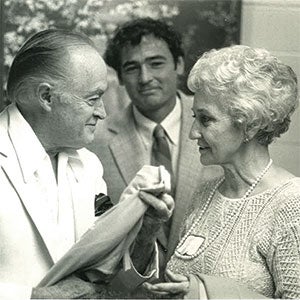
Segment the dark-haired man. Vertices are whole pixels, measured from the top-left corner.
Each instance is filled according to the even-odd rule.
[[[215,172],[215,170],[201,166],[198,159],[197,146],[188,139],[188,133],[192,124],[191,110],[192,104],[191,98],[176,89],[178,78],[184,71],[184,54],[180,36],[173,28],[164,22],[147,18],[142,18],[126,23],[117,30],[113,38],[109,41],[105,56],[107,64],[114,68],[118,75],[120,82],[124,85],[131,100],[131,104],[123,111],[118,111],[107,118],[103,125],[96,133],[95,139],[90,147],[99,157],[104,166],[104,177],[107,183],[109,194],[114,202],[117,202],[122,191],[132,179],[137,171],[145,164],[164,164],[172,175],[172,194],[175,199],[175,210],[171,222],[166,223],[160,231],[158,237],[161,253],[161,269],[163,269],[166,261],[172,253],[177,243],[179,228],[195,187],[202,178],[209,176]],[[158,124],[161,126],[159,135],[163,135],[164,145],[157,146],[154,135]],[[158,147],[163,153],[162,162],[155,158]]]

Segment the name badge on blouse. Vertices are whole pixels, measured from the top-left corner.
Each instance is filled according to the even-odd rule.
[[[192,256],[196,254],[204,242],[205,240],[205,238],[201,236],[195,235],[189,235],[183,243],[183,244],[179,246],[175,251],[184,256]]]

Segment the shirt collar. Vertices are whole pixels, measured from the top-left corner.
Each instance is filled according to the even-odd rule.
[[[77,150],[71,149],[69,149],[59,154],[60,155],[62,155],[67,156],[67,160],[72,170],[77,182],[82,178],[82,174],[83,164],[79,154]]]
[[[176,102],[175,106],[169,115],[167,115],[165,119],[161,122],[161,124],[165,130],[170,140],[173,144],[178,145],[179,141],[178,140],[178,128],[180,125],[181,111],[181,107],[180,102],[178,98],[176,98]]]
[[[18,158],[21,169],[23,173],[24,181],[27,182],[27,181],[39,167],[43,160],[47,158],[48,156],[42,145],[29,124],[24,118],[20,112],[15,104],[12,104],[8,110],[9,116],[9,128],[8,128],[12,143],[13,143],[16,154]]]
[[[176,96],[176,101],[175,105],[173,109],[160,124],[161,124],[169,138],[171,142],[175,145],[179,144],[178,137],[178,126],[180,126],[181,110],[180,100]],[[156,127],[157,123],[149,119],[139,112],[137,108],[133,105],[133,112],[137,127],[141,134],[151,141],[153,134],[154,128]]]
[[[15,104],[13,104],[8,108],[9,120],[9,133],[23,174],[24,181],[27,182],[31,178],[35,171],[37,171],[45,160],[48,160],[51,167],[50,159],[44,148],[29,124],[24,118]],[[65,151],[65,155],[67,155],[72,169],[78,181],[80,175],[80,171],[82,164],[80,157],[77,151],[72,149]]]

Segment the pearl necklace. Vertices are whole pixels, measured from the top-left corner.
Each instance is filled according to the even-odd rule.
[[[187,254],[182,254],[178,251],[180,247],[184,244],[187,239],[198,225],[203,216],[212,200],[216,191],[223,182],[225,178],[223,176],[217,183],[214,187],[209,194],[209,195],[205,204],[201,210],[198,217],[181,240],[175,250],[175,256],[184,260],[190,260],[198,256],[202,250],[204,251],[208,245],[205,247],[201,247],[201,244],[198,249],[195,253],[191,255]],[[249,196],[258,184],[269,169],[273,162],[271,158],[267,165],[260,174],[255,180],[249,188],[244,195],[241,200],[243,203],[245,199],[249,197]],[[218,233],[214,238],[210,240],[210,245],[219,235]],[[235,217],[231,214],[231,218]]]

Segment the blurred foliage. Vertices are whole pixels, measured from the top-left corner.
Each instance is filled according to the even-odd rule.
[[[164,19],[175,26],[183,35],[189,69],[195,60],[195,53],[199,54],[211,48],[229,45],[238,42],[240,9],[240,0],[211,0],[207,1],[199,0],[4,0],[4,71],[3,78],[5,84],[7,76],[8,69],[17,50],[30,35],[47,28],[62,28],[76,30],[86,33],[98,45],[100,52],[103,52],[107,41],[117,26],[125,21],[139,17],[149,16],[155,19]],[[208,42],[215,39],[213,34],[217,34],[218,42]],[[216,31],[211,33],[211,27]]]
[[[75,30],[83,32],[97,41],[101,41],[105,44],[107,38],[111,34],[118,24],[130,19],[147,16],[154,18],[170,18],[179,13],[175,5],[167,5],[151,0],[140,0],[142,1],[130,0],[125,1],[119,0],[20,0],[5,0],[4,5],[4,19],[5,25],[4,44],[5,66],[9,66],[17,50],[29,36],[41,30],[48,28],[62,28]]]

